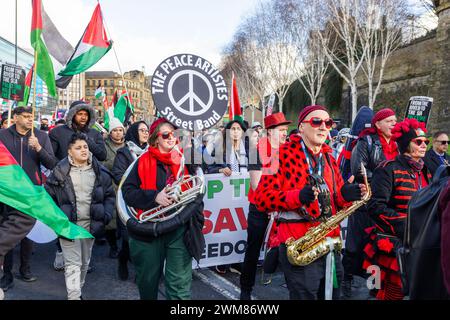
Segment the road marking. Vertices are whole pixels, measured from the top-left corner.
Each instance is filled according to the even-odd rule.
[[[231,300],[239,300],[240,292],[240,288],[235,285],[230,281],[207,268],[193,270],[193,275],[200,279],[202,282],[211,287],[217,292],[227,298]],[[254,296],[252,294],[251,299],[254,300],[259,300]]]

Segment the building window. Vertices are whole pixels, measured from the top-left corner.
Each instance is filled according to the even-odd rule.
[[[86,80],[87,86],[90,86],[90,80]]]
[[[104,85],[107,86],[108,85],[108,81],[106,80],[104,80]]]
[[[110,86],[114,87],[114,80],[110,80]]]

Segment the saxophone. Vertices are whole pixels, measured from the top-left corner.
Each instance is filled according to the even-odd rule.
[[[288,239],[285,244],[287,248],[287,256],[290,263],[296,266],[306,266],[319,258],[329,253],[332,247],[336,251],[340,251],[342,248],[342,241],[340,237],[328,238],[325,236],[339,226],[341,222],[352,214],[358,209],[367,203],[371,197],[372,193],[368,182],[366,170],[363,165],[361,165],[364,182],[368,191],[361,200],[352,202],[352,205],[340,211],[315,227],[310,228],[304,236],[296,240],[293,238]]]

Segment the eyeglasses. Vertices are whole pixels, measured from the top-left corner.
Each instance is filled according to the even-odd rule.
[[[174,132],[172,131],[168,132],[165,132],[161,133],[161,132],[157,134],[158,137],[162,137],[162,139],[166,140],[170,138],[170,137],[174,137]]]
[[[427,139],[423,139],[415,138],[417,139],[413,139],[412,142],[414,142],[417,146],[421,146],[424,142],[426,146],[427,145],[431,142]]]
[[[139,129],[137,130],[143,133],[149,133],[149,130],[147,129]]]
[[[334,122],[333,119],[329,118],[327,119],[323,119],[316,117],[314,117],[309,120],[304,121],[301,123],[309,123],[313,128],[317,128],[321,126],[323,122],[324,123],[325,123],[326,128],[329,129],[331,128]]]
[[[450,141],[440,140],[435,140],[435,142],[439,142],[441,145],[450,144]]]

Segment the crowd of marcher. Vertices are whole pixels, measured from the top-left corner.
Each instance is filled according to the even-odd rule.
[[[291,122],[280,112],[265,116],[263,125],[234,119],[223,125],[196,134],[179,130],[162,117],[150,123],[139,121],[125,125],[116,118],[110,119],[107,134],[93,128],[96,118],[94,107],[82,101],[73,102],[64,119],[53,123],[41,118],[39,129],[35,128],[31,107],[16,107],[10,120],[6,112],[2,116],[0,140],[35,185],[42,185],[70,221],[90,232],[96,238],[71,240],[61,237],[56,240],[54,269],[64,271],[68,300],[80,300],[87,272],[95,271],[91,259],[93,245],[104,238],[109,245],[109,257],[117,260],[117,273],[120,280],[129,279],[128,263],[133,263],[136,273],[136,282],[142,299],[157,299],[160,278],[164,275],[167,299],[191,299],[192,259],[198,260],[203,248],[203,204],[197,200],[190,220],[158,236],[149,236],[129,228],[117,217],[116,192],[121,181],[124,201],[140,213],[158,206],[167,207],[175,202],[166,188],[176,182],[180,174],[194,175],[199,166],[205,174],[222,174],[226,177],[248,171],[250,178],[247,245],[243,262],[230,265],[219,265],[213,268],[219,275],[230,271],[240,273],[241,300],[251,300],[261,248],[265,248],[264,270],[271,274],[278,266],[283,271],[291,299],[351,298],[354,276],[368,277],[367,268],[376,265],[380,267],[381,287],[370,290],[377,299],[404,299],[404,293],[396,252],[402,246],[409,201],[417,191],[429,185],[439,166],[449,166],[448,135],[441,131],[429,135],[422,123],[409,119],[398,121],[395,112],[388,108],[377,111],[371,122],[371,127],[363,130],[355,140],[351,157],[351,178],[344,180],[339,164],[350,134],[350,128],[337,127],[326,108],[318,105],[305,107],[299,114],[296,127],[289,132]],[[308,232],[354,202],[363,199],[371,187],[371,199],[348,218],[347,236],[343,253],[332,249],[307,265],[294,265],[288,258],[286,241],[304,237]],[[34,244],[26,236],[33,227],[35,219],[0,202],[0,266],[4,266],[0,286],[5,291],[13,288],[13,248],[20,245],[20,276],[22,281],[33,282],[38,278],[32,273],[31,256]],[[327,238],[339,239],[341,235],[339,226],[327,233]],[[448,198],[444,194],[440,202],[442,213],[449,209]],[[448,227],[448,214],[443,219],[443,230]],[[428,138],[432,138],[432,146],[427,152]],[[442,263],[448,263],[448,253],[442,257]],[[184,153],[185,162],[181,161],[180,148]],[[365,168],[366,176],[362,175],[361,165]],[[448,269],[444,274],[448,286]]]

